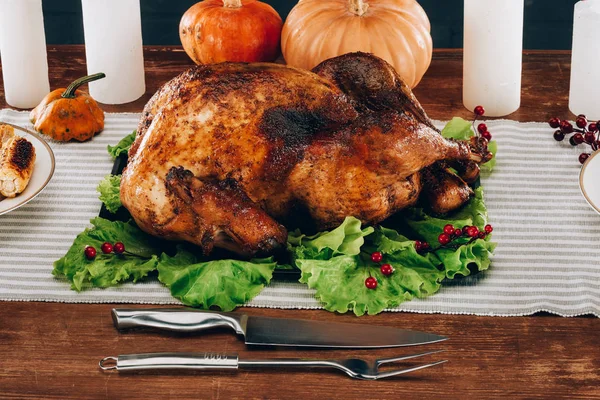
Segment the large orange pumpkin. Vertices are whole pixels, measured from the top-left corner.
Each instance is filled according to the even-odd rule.
[[[278,13],[269,5],[256,0],[204,0],[192,6],[183,16],[180,22],[180,37],[183,47],[192,60],[197,64],[216,63],[227,61],[247,62],[274,61],[280,53],[280,40],[282,25],[282,20]]]
[[[392,64],[400,75],[409,86],[414,87],[418,84],[430,65],[432,54],[432,42],[428,17],[416,0],[300,0],[290,13],[283,27],[281,44],[284,57],[288,65],[310,70],[324,60],[343,54],[357,51],[370,52]]]

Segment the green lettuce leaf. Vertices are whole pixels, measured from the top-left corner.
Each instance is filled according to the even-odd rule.
[[[474,131],[472,129],[472,123],[459,117],[455,117],[450,121],[448,122],[441,132],[444,137],[450,139],[463,140],[467,140],[474,135]],[[493,140],[488,143],[488,150],[495,156],[489,161],[481,165],[482,171],[491,172],[496,164],[496,155],[498,148],[496,141]]]
[[[53,274],[58,277],[64,277],[72,283],[71,288],[79,292],[86,287],[93,286],[102,288],[116,285],[129,280],[138,281],[157,268],[158,260],[156,255],[161,253],[156,240],[143,232],[133,223],[114,222],[97,217],[91,220],[93,227],[87,229],[77,236],[73,244],[65,256],[54,263]],[[115,243],[120,241],[125,245],[126,253],[121,255],[111,254],[106,255],[101,252],[101,245],[105,242]],[[88,245],[96,248],[98,254],[94,260],[88,260],[83,253]]]
[[[483,198],[483,188],[480,187],[474,190],[475,194],[471,200],[461,209],[455,213],[445,217],[436,217],[428,215],[423,209],[417,208],[407,209],[401,214],[405,224],[411,228],[417,235],[418,239],[424,240],[431,244],[436,243],[439,236],[446,224],[451,224],[461,229],[465,226],[476,226],[482,230],[487,223],[487,210]]]
[[[450,224],[461,229],[465,226],[476,226],[482,231],[488,223],[487,209],[484,202],[483,187],[474,190],[475,194],[471,200],[462,208],[456,212],[443,218],[428,215],[423,209],[415,208],[406,210],[402,215],[403,221],[416,235],[420,239],[426,241],[434,246],[438,243],[438,237],[443,231],[445,225]],[[459,238],[453,242],[454,247],[438,248],[427,254],[431,257],[436,257],[439,263],[443,265],[447,279],[452,279],[458,274],[464,276],[470,275],[472,271],[482,271],[489,268],[490,259],[497,244],[490,242],[491,235],[489,235],[484,239],[478,239],[472,242],[470,238]]]
[[[441,132],[443,137],[450,139],[463,140],[467,140],[475,134],[472,130],[472,123],[463,119],[459,117],[455,117],[448,122]]]
[[[487,208],[484,201],[484,191],[482,186],[474,190],[474,195],[468,203],[445,220],[448,221],[453,221],[468,220],[470,221],[469,225],[474,225],[482,229],[488,222],[488,217]],[[451,222],[455,225],[459,225],[458,222]]]
[[[295,259],[296,264],[302,272],[301,282],[316,290],[316,296],[326,310],[343,313],[352,311],[359,316],[366,314],[373,315],[411,299],[425,297],[438,291],[445,274],[436,267],[436,259],[431,260],[428,256],[419,255],[414,248],[414,243],[391,230],[379,227],[368,239],[365,246],[369,251],[354,255],[340,255],[327,259]],[[384,276],[370,260],[370,253],[376,249],[382,252],[384,256],[383,262],[392,264],[395,270],[391,276]],[[367,289],[364,282],[370,275],[379,281],[376,290]]]
[[[294,263],[301,271],[301,282],[316,290],[316,296],[326,310],[343,313],[353,311],[356,315],[375,314],[414,298],[422,298],[436,293],[440,288],[444,279],[453,279],[458,275],[467,276],[474,271],[489,269],[490,259],[496,244],[489,242],[489,237],[472,241],[468,238],[462,238],[454,242],[454,247],[436,248],[429,252],[420,255],[415,249],[415,242],[396,230],[383,227],[361,229],[360,221],[348,217],[341,226],[332,231],[309,237],[304,236],[297,232],[290,235],[289,249],[293,254]],[[421,209],[414,208],[406,211],[402,217],[404,224],[412,229],[412,234],[433,244],[437,242],[437,238],[447,223],[461,228],[465,225],[476,225],[482,229],[487,223],[487,212],[483,199],[483,189],[477,188],[473,199],[463,208],[452,216],[443,219],[428,215]],[[390,276],[384,276],[370,258],[370,254],[377,250],[383,254],[383,263],[390,263],[396,271]],[[376,278],[379,284],[375,290],[367,289],[364,281],[370,276]]]
[[[254,259],[249,261],[229,260],[202,261],[193,253],[179,245],[177,254],[173,257],[163,254],[160,258],[158,264],[159,280],[169,288],[172,295],[182,301],[185,305],[207,309],[217,307],[223,311],[230,311],[254,298],[271,280],[273,271],[277,265],[272,258]]]
[[[359,255],[361,246],[364,244],[364,237],[370,235],[374,230],[371,226],[361,230],[361,221],[353,217],[347,217],[339,227],[331,231],[324,231],[312,236],[305,236],[298,231],[288,234],[288,244],[297,258],[316,258],[327,259],[340,254],[349,255]]]
[[[416,253],[413,242],[393,230],[380,227],[376,230],[371,227],[361,229],[361,223],[357,218],[349,217],[336,229],[309,237],[296,233],[290,234],[289,245],[294,254],[295,265],[301,270],[301,282],[316,290],[316,296],[327,310],[343,313],[351,310],[357,315],[376,314],[387,308],[396,306],[415,297],[423,297],[436,292],[444,275],[430,259]],[[395,272],[389,277],[384,276],[378,268],[373,268],[373,264],[370,260],[370,253],[377,250],[384,254],[384,262],[394,263]],[[366,289],[365,280],[370,276],[375,277],[379,283],[376,290]]]
[[[98,184],[97,190],[100,194],[99,198],[104,204],[109,212],[115,214],[122,205],[120,198],[120,191],[121,175],[108,175]]]
[[[112,146],[108,145],[107,149],[109,154],[115,159],[122,154],[127,154],[136,137],[137,132],[133,131],[132,133],[126,136],[120,140],[116,146]]]
[[[309,288],[316,289],[316,297],[328,311],[344,313],[350,310],[360,316],[366,313],[371,315],[379,313],[389,306],[393,306],[411,298],[408,292],[400,291],[387,279],[378,278],[379,285],[376,290],[367,289],[364,282],[369,276],[369,270],[366,266],[366,262],[360,256],[348,256],[342,255],[326,260],[296,260],[296,264],[302,271],[300,282],[307,284]]]
[[[496,156],[498,150],[498,146],[497,141],[493,140],[491,141],[490,141],[488,145],[488,149],[494,156],[491,160],[486,163],[482,164],[480,167],[482,171],[488,172],[488,173],[492,171],[496,164],[497,159]]]
[[[435,251],[436,255],[444,265],[445,273],[447,278],[452,279],[457,275],[467,276],[471,274],[471,270],[482,271],[489,269],[491,261],[490,259],[496,246],[496,244],[486,240],[478,239],[473,242],[462,246],[455,250],[451,249],[440,249]]]

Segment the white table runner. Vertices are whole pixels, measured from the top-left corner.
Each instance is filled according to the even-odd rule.
[[[600,315],[600,217],[585,202],[578,188],[578,153],[567,142],[557,143],[552,138],[552,131],[546,124],[495,121],[487,123],[499,146],[498,162],[494,173],[482,179],[491,222],[495,228],[493,238],[498,244],[490,270],[473,277],[455,281],[443,286],[439,293],[426,299],[407,302],[390,311],[505,316],[526,315],[541,311],[547,311],[565,316],[588,314]],[[55,153],[57,163],[54,178],[40,196],[22,208],[0,217],[0,300],[25,301],[150,303],[155,304],[180,304],[160,282],[152,280],[135,284],[128,283],[115,288],[88,290],[80,293],[70,290],[68,283],[54,278],[51,274],[53,262],[65,254],[77,234],[89,225],[89,220],[98,214],[101,204],[95,189],[99,181],[111,171],[113,162],[105,150],[108,144],[113,145],[137,127],[139,114],[107,114],[105,130],[91,141],[84,143],[49,143]],[[320,306],[314,297],[314,291],[299,283],[274,282],[247,305],[255,307],[316,309]],[[27,114],[9,110],[0,110],[0,121],[31,128]]]

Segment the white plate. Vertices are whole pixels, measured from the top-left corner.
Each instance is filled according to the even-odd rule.
[[[15,125],[2,122],[0,123],[13,126],[16,134],[25,138],[31,142],[35,149],[36,153],[36,159],[31,179],[26,189],[14,198],[7,198],[0,201],[0,215],[2,215],[19,208],[35,198],[46,186],[52,178],[55,168],[55,160],[53,152],[47,143],[38,135],[25,129]]]
[[[593,209],[594,209],[600,214],[600,151],[597,151],[592,154],[584,164],[580,172],[579,183],[583,196]]]

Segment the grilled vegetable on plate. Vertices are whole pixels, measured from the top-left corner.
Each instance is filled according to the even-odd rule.
[[[7,213],[20,207],[35,198],[49,182],[54,172],[55,162],[53,152],[46,142],[36,134],[17,126],[0,122],[0,215]]]

